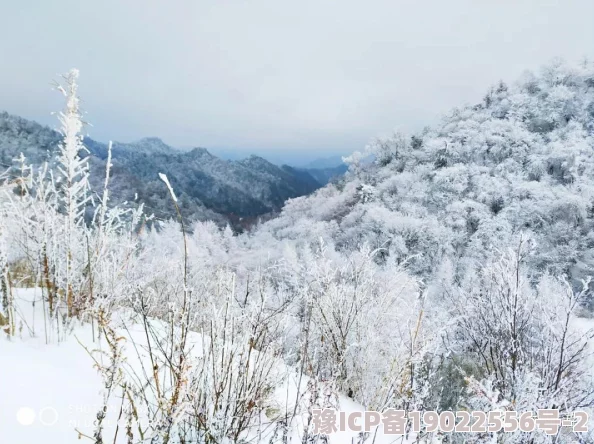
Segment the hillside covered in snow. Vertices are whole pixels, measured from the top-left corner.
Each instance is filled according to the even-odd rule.
[[[456,109],[444,116],[440,124],[411,136],[400,134],[370,143],[365,153],[351,156],[350,176],[339,184],[325,187],[312,196],[293,199],[285,206],[281,215],[261,228],[261,234],[267,233],[278,239],[330,239],[340,251],[349,251],[364,243],[379,251],[377,258],[380,262],[391,258],[400,262],[407,261],[407,269],[426,279],[434,277],[437,269],[446,261],[452,264],[457,280],[467,271],[482,264],[491,253],[505,245],[513,245],[519,233],[531,234],[536,249],[530,260],[530,268],[537,273],[568,274],[577,282],[594,272],[594,71],[591,64],[570,67],[559,62],[544,67],[539,73],[529,73],[511,85],[501,83],[488,91],[481,103]],[[362,167],[359,160],[368,153],[374,154],[377,160],[371,167]]]

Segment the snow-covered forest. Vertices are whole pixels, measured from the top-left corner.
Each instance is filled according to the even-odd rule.
[[[331,407],[339,410],[484,411],[591,410],[594,400],[592,345],[594,302],[594,113],[594,64],[551,63],[513,83],[492,86],[479,104],[452,110],[440,123],[417,134],[398,134],[376,141],[345,159],[350,169],[343,178],[308,195],[288,200],[279,215],[239,235],[210,221],[197,221],[185,214],[177,199],[175,170],[156,177],[169,197],[170,221],[156,223],[144,204],[117,206],[111,198],[111,144],[107,150],[103,182],[90,184],[76,69],[71,71],[55,86],[66,103],[59,117],[61,140],[56,157],[41,166],[32,166],[25,153],[14,161],[19,173],[4,177],[0,199],[0,241],[1,299],[0,382],[8,394],[0,394],[0,405],[13,406],[10,387],[19,377],[19,366],[39,362],[61,348],[72,364],[60,369],[56,392],[73,380],[91,387],[96,398],[68,401],[94,404],[90,423],[83,426],[64,424],[65,434],[53,441],[51,428],[42,430],[48,442],[141,443],[415,443],[592,443],[594,435],[563,428],[553,436],[543,432],[409,433],[402,437],[386,437],[379,429],[346,436],[313,434],[312,409]]]

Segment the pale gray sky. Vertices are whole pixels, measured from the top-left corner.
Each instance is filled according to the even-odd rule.
[[[534,69],[558,56],[576,62],[585,56],[594,57],[594,0],[296,0],[0,0],[0,109],[55,126],[51,111],[61,108],[60,97],[49,88],[52,78],[74,66],[81,70],[81,94],[91,123],[90,135],[99,140],[131,141],[146,136],[157,136],[173,146],[197,146],[241,149],[249,152],[302,150],[312,155],[360,149],[373,137],[397,129],[415,132],[454,106],[479,100],[488,87],[500,79],[513,82],[525,69]]]

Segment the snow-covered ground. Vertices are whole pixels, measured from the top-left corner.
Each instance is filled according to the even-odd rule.
[[[54,337],[46,339],[44,321],[40,304],[33,308],[32,301],[40,299],[40,289],[22,289],[17,292],[18,306],[21,320],[19,337],[10,340],[5,336],[0,337],[0,430],[1,442],[13,444],[68,444],[87,440],[93,433],[97,413],[102,406],[102,381],[87,350],[96,349],[98,345],[93,338],[93,331],[90,324],[81,324],[59,341]],[[278,371],[288,376],[276,392],[274,398],[279,408],[294,404],[298,377],[280,363]],[[118,397],[114,396],[109,404],[104,435],[112,442],[120,407]],[[141,347],[145,341],[143,330],[138,325],[129,325],[126,331],[118,332]],[[400,437],[384,435],[381,426],[375,437],[373,432],[366,442],[380,444],[409,442]],[[338,432],[330,436],[330,444],[357,443],[357,432]],[[364,411],[362,407],[344,396],[339,399],[341,411],[349,412]],[[290,442],[300,443],[302,436],[301,418],[297,419],[296,424],[289,432]],[[573,324],[575,328],[585,331],[594,327],[594,319],[576,318]],[[194,346],[193,353],[199,354],[201,349],[201,336],[193,333],[191,340]],[[127,357],[132,365],[138,365],[136,355],[130,352]],[[125,433],[119,432],[117,442],[126,442]],[[307,382],[306,377],[302,382],[303,391]],[[264,442],[270,442],[269,433]],[[254,437],[253,442],[258,442],[258,438]]]
[[[88,324],[79,325],[62,341],[51,340],[46,343],[44,321],[40,308],[32,308],[31,300],[39,300],[40,294],[38,288],[17,291],[22,328],[18,338],[9,341],[4,335],[0,340],[0,430],[1,442],[13,444],[64,444],[80,442],[78,432],[92,437],[96,415],[102,405],[102,380],[85,348],[92,349],[98,346],[93,340],[92,327]],[[298,377],[289,375],[284,387],[279,387],[275,397],[279,405],[290,404],[295,396]],[[109,406],[104,436],[113,436],[119,411],[118,397],[114,396]],[[330,436],[330,444],[337,444],[357,442],[357,432],[339,432]],[[381,444],[395,442],[405,442],[401,437],[384,435],[380,429],[374,439],[373,433],[366,442]],[[364,411],[361,406],[344,397],[340,397],[340,410],[345,412]],[[144,340],[141,329],[131,325],[128,332],[122,332],[122,336],[130,336],[139,345]],[[301,442],[300,426],[290,431],[291,442]],[[198,346],[194,348],[199,352],[200,335],[194,334],[191,340]],[[124,433],[120,431],[117,442],[126,442]],[[89,439],[81,435],[83,441]]]
[[[76,338],[88,343],[92,337],[90,329],[86,326],[79,327],[63,342],[51,342],[46,345],[42,318],[38,317],[40,310],[35,310],[25,301],[30,301],[37,296],[35,290],[26,290],[18,293],[23,324],[20,338],[8,340],[3,336],[0,340],[0,428],[8,442],[19,444],[47,442],[52,444],[75,442],[78,438],[75,428],[92,433],[92,425],[101,400],[99,393],[101,386],[101,377],[93,367],[91,359]],[[36,332],[33,335],[30,329],[35,328]]]

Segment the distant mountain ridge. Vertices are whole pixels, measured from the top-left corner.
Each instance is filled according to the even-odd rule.
[[[156,137],[147,137],[131,143],[114,142],[112,149],[112,194],[116,203],[137,199],[146,204],[149,211],[153,210],[158,217],[173,216],[172,210],[166,189],[158,178],[158,173],[166,173],[177,193],[182,213],[189,219],[205,220],[210,219],[222,224],[228,221],[240,228],[245,222],[265,214],[279,211],[288,199],[309,194],[326,184],[330,176],[319,171],[294,168],[286,165],[278,166],[261,157],[253,155],[240,161],[224,160],[201,148],[183,151],[172,148]],[[58,132],[29,120],[3,112],[0,116],[0,162],[6,167],[14,164],[13,160],[23,153],[29,163],[38,165],[45,161],[51,160],[61,138]],[[89,160],[93,188],[99,191],[104,177],[108,146],[85,136],[84,143],[90,153]]]
[[[318,182],[325,185],[342,176],[347,172],[348,168],[347,164],[341,164],[341,165],[334,167],[312,169],[304,168],[298,170],[303,171],[310,175]]]
[[[329,156],[331,157],[319,158],[314,160],[303,165],[302,168],[309,169],[325,169],[338,168],[344,165],[342,156]]]

